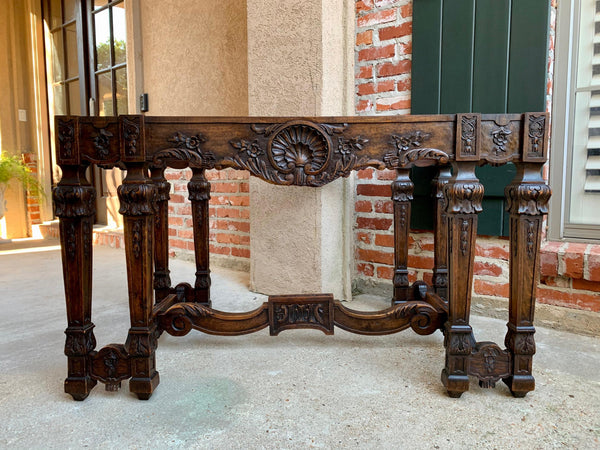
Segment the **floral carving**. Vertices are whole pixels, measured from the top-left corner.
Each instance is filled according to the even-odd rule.
[[[408,275],[406,269],[395,269],[394,275],[393,282],[394,287],[405,287],[409,286],[409,282]]]
[[[199,133],[194,136],[189,136],[181,132],[177,132],[170,138],[167,141],[173,144],[173,147],[159,151],[154,155],[153,162],[156,166],[161,166],[165,165],[180,168],[186,167],[197,168],[210,169],[214,168],[215,162],[215,155],[211,152],[203,152],[200,146],[208,140],[203,135]]]
[[[198,270],[195,274],[195,282],[194,287],[197,289],[209,289],[211,285],[210,271],[208,270]]]
[[[141,254],[142,229],[140,221],[136,220],[133,225],[132,232],[132,246],[133,254],[136,259],[139,259]]]
[[[476,135],[478,116],[473,116],[461,115],[461,136],[462,146],[461,153],[465,155],[476,155],[475,143],[476,145]]]
[[[125,152],[127,156],[134,156],[138,151],[138,142],[140,138],[140,124],[138,123],[139,119],[136,121],[128,119],[124,117],[122,119],[123,133]]]
[[[449,353],[453,355],[470,355],[472,348],[472,339],[470,334],[462,333],[452,333],[449,338]]]
[[[509,136],[512,134],[512,131],[504,126],[503,126],[498,129],[492,132],[492,140],[496,147],[494,149],[495,153],[497,154],[501,152],[504,153],[506,152],[506,144],[507,146]]]
[[[490,342],[477,342],[469,361],[469,374],[478,378],[480,386],[484,388],[490,388],[494,387],[496,382],[503,378],[510,376],[510,356],[508,352],[503,350],[494,343]]]
[[[89,259],[91,255],[90,255],[92,247],[92,230],[91,219],[87,218],[82,220],[83,245],[84,257],[87,261]]]
[[[534,243],[536,232],[536,223],[531,220],[526,220],[526,246],[527,254],[529,258],[533,258],[535,251]]]
[[[97,131],[91,136],[94,148],[96,152],[98,159],[106,159],[109,155],[110,138],[114,135],[105,128],[98,128],[94,127]]]
[[[525,334],[517,333],[514,337],[514,353],[521,355],[531,355],[535,354],[536,348],[533,334],[529,333]]]
[[[74,120],[68,120],[58,119],[58,138],[60,145],[60,152],[61,157],[67,159],[73,157],[73,150],[75,138],[74,124]]]
[[[155,270],[154,275],[153,289],[160,289],[169,288],[171,285],[170,272],[167,268],[162,270]]]
[[[94,353],[91,358],[91,377],[106,384],[106,390],[111,391],[116,391],[120,386],[120,381],[130,378],[131,375],[130,370],[129,356],[124,346],[117,344],[111,344]]]
[[[545,133],[546,119],[545,115],[538,116],[530,115],[529,118],[529,127],[528,136],[530,140],[531,146],[531,152],[536,154],[541,155],[543,148]]]
[[[466,219],[461,222],[460,245],[461,254],[464,256],[466,255],[468,248],[468,241],[469,223]]]
[[[413,133],[402,135],[392,135],[395,150],[388,151],[383,158],[385,164],[389,169],[408,168],[416,166],[425,166],[437,164],[447,164],[449,160],[448,154],[440,150],[429,148],[422,148],[423,142],[429,139],[431,134],[418,131]]]
[[[66,336],[65,349],[64,351],[65,355],[70,357],[77,356],[85,356],[95,348],[96,344],[95,337],[92,330],[93,326],[84,329],[78,328],[74,329],[70,327],[65,331]]]
[[[199,176],[193,176],[191,180],[187,184],[189,196],[190,201],[194,202],[208,200],[210,199],[210,184],[204,176],[203,174]]]
[[[237,149],[241,153],[246,153],[249,158],[257,158],[265,152],[261,149],[257,139],[250,142],[242,139],[237,141],[230,141],[230,145]]]
[[[76,228],[74,222],[70,221],[65,225],[65,232],[64,234],[66,254],[69,259],[74,259],[76,255],[77,246],[76,239]]]

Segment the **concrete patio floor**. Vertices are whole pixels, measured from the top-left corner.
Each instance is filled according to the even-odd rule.
[[[441,332],[422,338],[411,331],[383,337],[363,337],[336,329],[334,337],[312,330],[287,331],[272,339],[266,330],[243,337],[219,337],[193,333],[181,338],[162,335],[157,353],[157,366],[162,381],[150,401],[140,401],[128,392],[126,382],[118,393],[107,392],[98,384],[86,401],[78,403],[62,392],[67,363],[63,350],[66,323],[60,257],[57,241],[0,243],[0,448],[208,448],[212,449],[287,448],[378,448],[600,448],[600,339],[538,327],[536,336],[538,351],[533,364],[538,387],[524,399],[514,399],[502,382],[494,389],[480,389],[475,381],[461,399],[448,399],[439,379],[444,359]],[[124,342],[128,324],[124,254],[120,250],[95,247],[93,318],[98,346]],[[248,291],[248,274],[216,268],[213,272],[213,307],[231,312],[254,309],[266,298]],[[478,340],[503,341],[506,321],[477,316],[471,318]],[[173,282],[192,281],[195,270],[190,262],[171,260]],[[356,309],[380,309],[388,306],[384,298],[361,295],[350,305]]]

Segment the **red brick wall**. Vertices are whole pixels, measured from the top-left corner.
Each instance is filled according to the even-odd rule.
[[[220,171],[212,170],[206,173],[207,178],[211,183],[211,196],[209,212],[210,216],[210,252],[214,255],[224,255],[230,257],[229,262],[238,267],[247,267],[249,263],[250,251],[250,221],[248,172],[228,169]],[[167,170],[166,177],[172,186],[171,198],[169,202],[169,244],[171,256],[192,256],[194,247],[192,229],[191,205],[188,199],[187,184],[191,176],[191,170],[178,171],[174,170]]]
[[[410,79],[412,44],[412,0],[356,0],[356,38],[355,59],[356,113],[360,115],[410,114]],[[355,209],[355,279],[367,286],[373,282],[390,283],[393,272],[393,248],[392,209],[390,186],[393,175],[390,171],[376,171],[368,168],[358,173]],[[542,245],[541,262],[541,278],[538,290],[538,301],[545,303],[595,311],[600,311],[600,245],[546,242]],[[509,271],[508,254],[508,241],[502,238],[478,237],[473,294],[493,298],[507,298],[509,294],[508,277]],[[433,242],[431,233],[412,233],[410,242],[409,277],[411,282],[418,279],[430,281],[433,264]],[[551,17],[549,73],[553,72],[554,46],[555,1]],[[548,110],[551,105],[552,79],[550,75],[548,83]]]

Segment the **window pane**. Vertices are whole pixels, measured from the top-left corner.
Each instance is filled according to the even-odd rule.
[[[115,60],[114,64],[126,63],[126,30],[125,7],[123,2],[112,7],[113,29],[114,48],[115,54]]]
[[[76,25],[73,23],[65,28],[66,50],[66,55],[67,77],[68,78],[78,77],[79,73],[78,64],[78,60],[77,37]]]
[[[128,110],[127,78],[127,71],[126,66],[115,71],[116,92],[117,110],[117,114],[127,114]]]
[[[94,19],[95,35],[96,59],[96,70],[99,70],[110,67],[110,33],[109,10],[107,9],[93,15]]]
[[[95,0],[94,3],[94,9],[97,9],[107,4],[108,2],[108,0]]]
[[[66,96],[65,89],[64,85],[60,84],[53,85],[53,95],[51,101],[50,107],[53,114],[58,115],[62,115],[67,114],[66,105]]]
[[[64,23],[69,21],[75,19],[77,11],[77,6],[78,0],[64,0]]]
[[[63,66],[64,54],[63,48],[62,29],[59,29],[51,34],[51,45],[52,69],[52,77],[53,81],[60,81],[64,80],[64,70]]]
[[[111,72],[105,72],[107,73],[100,74],[96,77],[98,89],[98,97],[97,101],[98,105],[98,115],[103,116],[110,116],[114,115],[113,108],[112,85]]]
[[[69,115],[81,115],[81,106],[80,108],[81,103],[79,85],[79,81],[73,81],[68,83],[69,101]]]
[[[62,24],[62,11],[61,0],[50,0],[50,9],[49,13],[50,21],[50,28],[52,29]]]

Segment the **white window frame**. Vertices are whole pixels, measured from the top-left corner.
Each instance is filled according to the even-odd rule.
[[[559,0],[558,5],[556,27],[554,74],[552,110],[552,128],[549,182],[554,192],[550,203],[549,226],[548,237],[552,240],[589,241],[597,241],[600,237],[600,225],[569,223],[573,151],[573,138],[575,103],[575,93],[577,78],[577,67],[579,40],[579,19],[582,0]],[[600,206],[600,194],[598,203]]]

